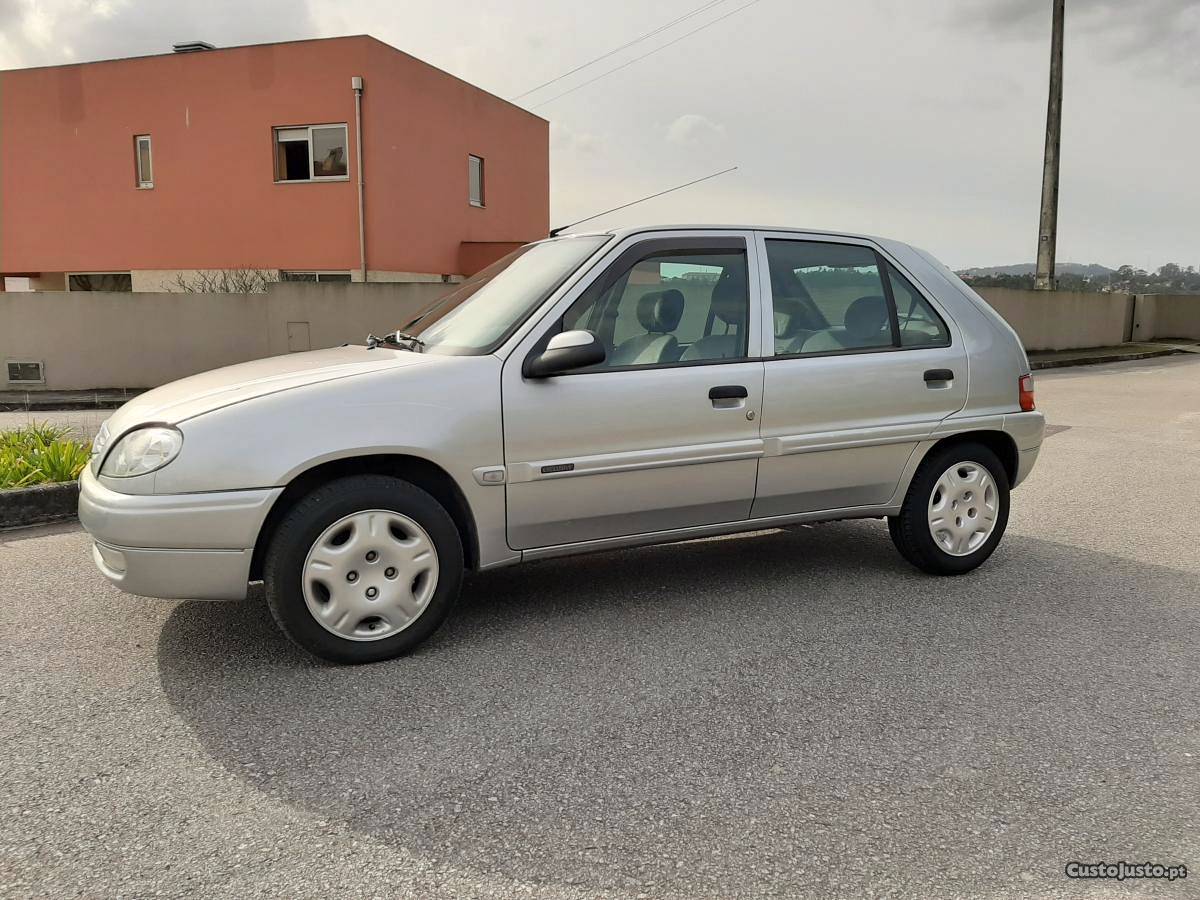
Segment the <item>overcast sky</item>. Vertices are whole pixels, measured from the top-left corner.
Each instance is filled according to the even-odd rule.
[[[1051,0],[839,0],[723,0],[704,13],[519,101],[552,121],[552,220],[557,225],[736,163],[740,171],[597,221],[596,227],[650,222],[721,221],[825,227],[893,236],[926,247],[954,267],[1033,261],[1035,254],[1046,102]],[[201,39],[224,45],[366,32],[505,98],[514,96],[700,6],[703,0],[605,0],[508,0],[504,2],[373,0],[261,0],[0,0],[0,69],[165,51],[174,40]],[[1068,0],[1059,260],[1156,267],[1167,261],[1200,265],[1200,0]],[[743,10],[641,61],[555,100],[556,95],[744,5]]]

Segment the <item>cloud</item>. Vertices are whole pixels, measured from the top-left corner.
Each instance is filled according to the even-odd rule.
[[[689,113],[679,116],[666,128],[666,138],[669,143],[680,145],[688,145],[709,143],[724,137],[726,131],[723,126],[700,114]]]
[[[603,141],[591,131],[576,129],[567,124],[551,121],[551,146],[557,152],[584,154],[594,154],[600,151],[603,145]]]
[[[1087,36],[1089,44],[1111,59],[1134,59],[1147,69],[1171,76],[1186,84],[1200,80],[1200,0],[1072,0],[1066,4],[1065,23],[1068,42],[1072,36]],[[1049,40],[1050,4],[1044,0],[967,0],[955,8],[954,24],[972,31],[1029,40]]]
[[[0,0],[0,68],[45,65],[169,52],[173,43],[184,40],[207,40],[219,46],[283,40],[316,36],[317,30],[307,4],[285,0],[262,0],[251,5],[242,0],[178,0],[168,3],[158,0]]]

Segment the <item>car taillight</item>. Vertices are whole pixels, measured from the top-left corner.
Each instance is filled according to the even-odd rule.
[[[1019,397],[1020,409],[1023,411],[1034,411],[1036,408],[1034,390],[1034,383],[1032,375],[1027,374],[1019,377]]]

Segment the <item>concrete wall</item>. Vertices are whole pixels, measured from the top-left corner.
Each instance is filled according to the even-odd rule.
[[[382,285],[288,283],[276,285],[266,294],[232,295],[209,294],[62,292],[0,294],[0,360],[44,361],[46,385],[12,386],[0,380],[0,388],[58,390],[151,387],[211,368],[290,351],[327,347],[345,342],[362,343],[370,330],[379,335],[399,327],[418,310],[448,289],[446,285],[413,283]]]
[[[367,332],[383,334],[404,324],[417,311],[452,287],[441,283],[343,284],[278,283],[266,293],[245,295],[87,292],[0,293],[0,360],[29,360],[45,362],[46,385],[13,387],[23,390],[60,390],[151,387],[211,368],[282,353],[364,341]],[[1130,339],[1143,340],[1174,337],[1200,339],[1200,295],[1139,295],[1107,294],[1047,293],[986,288],[980,293],[1013,325],[1029,350],[1108,346]],[[0,379],[0,391],[11,387]]]
[[[1052,293],[1002,288],[983,287],[976,290],[1016,330],[1027,350],[1057,350],[1110,346],[1132,339],[1134,295],[1056,291]]]
[[[1200,295],[1149,294],[1137,296],[1134,336],[1134,340],[1148,340],[1152,338],[1183,338],[1200,340]]]

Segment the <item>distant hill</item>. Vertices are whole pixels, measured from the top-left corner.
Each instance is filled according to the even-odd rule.
[[[976,277],[984,277],[1002,275],[1019,276],[1036,274],[1036,263],[1028,263],[1002,266],[984,267],[975,267],[958,270],[956,274]],[[1055,270],[1056,275],[1075,275],[1089,278],[1100,276],[1106,276],[1111,274],[1116,270],[1099,264],[1056,263]]]

